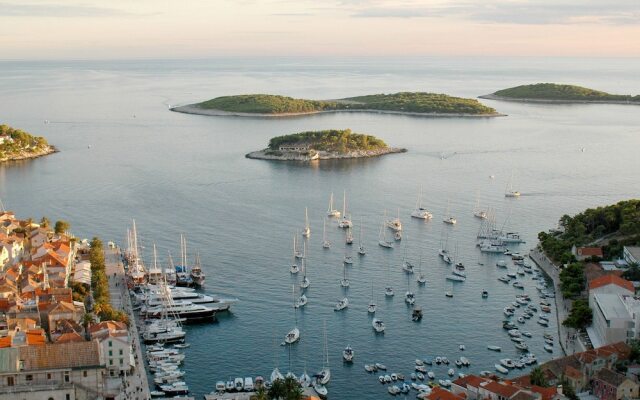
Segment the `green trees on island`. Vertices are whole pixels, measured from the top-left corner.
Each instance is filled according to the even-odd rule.
[[[45,149],[49,146],[46,140],[42,137],[33,136],[22,130],[13,128],[7,125],[0,125],[0,161],[8,159],[18,155],[25,154],[36,153]]]
[[[583,329],[589,326],[592,322],[593,316],[593,312],[588,303],[588,299],[576,299],[573,303],[568,317],[563,321],[563,325],[576,329]]]
[[[278,95],[256,94],[229,96],[219,97],[194,105],[203,109],[212,109],[231,112],[266,114],[306,113],[311,112],[345,110],[370,110],[423,113],[456,114],[489,115],[495,114],[495,110],[482,104],[477,100],[450,96],[443,94],[420,92],[401,92],[393,94],[379,94],[346,98],[337,100],[317,100],[299,99]]]
[[[278,151],[281,145],[309,145],[310,149],[321,151],[345,153],[350,151],[363,150],[373,150],[384,149],[388,147],[384,141],[373,136],[369,135],[353,133],[349,128],[344,130],[332,130],[310,131],[275,137],[270,140],[269,145],[269,150],[274,151]]]
[[[537,83],[539,84],[523,85],[497,91],[493,94],[500,97],[520,99],[526,99],[580,101],[613,101],[636,102],[640,103],[640,95],[633,96],[629,95],[617,95],[574,85],[547,83]]]

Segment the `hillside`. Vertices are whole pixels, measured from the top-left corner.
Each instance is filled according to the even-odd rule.
[[[529,100],[548,101],[571,102],[600,102],[623,103],[632,103],[640,104],[640,95],[635,96],[610,94],[605,92],[579,86],[562,84],[546,83],[537,83],[539,84],[523,85],[497,91],[490,95],[480,96],[482,98],[490,98],[504,100]]]
[[[420,92],[401,92],[392,94],[380,94],[361,96],[332,100],[317,100],[299,99],[277,95],[257,94],[218,97],[207,101],[191,105],[171,108],[174,111],[197,114],[214,115],[265,116],[282,116],[299,115],[323,112],[379,112],[437,116],[494,116],[499,115],[493,108],[485,106],[475,99],[454,97],[443,94]]]
[[[34,136],[22,130],[13,128],[7,125],[0,125],[0,162],[33,158],[48,154],[55,152],[55,148],[47,143],[46,138]]]

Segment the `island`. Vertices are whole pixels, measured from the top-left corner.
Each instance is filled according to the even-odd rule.
[[[392,94],[378,94],[344,98],[333,100],[318,100],[298,99],[279,95],[259,94],[253,94],[218,97],[204,102],[171,108],[172,111],[193,114],[219,116],[265,117],[284,117],[323,113],[342,112],[370,112],[435,117],[487,117],[502,116],[494,109],[484,105],[475,99],[454,97],[443,94],[420,92],[400,92]]]
[[[246,158],[288,161],[305,161],[375,157],[386,154],[407,152],[407,149],[390,147],[380,139],[370,135],[354,133],[349,129],[339,130],[309,131],[275,137],[270,140],[267,148],[246,154]]]
[[[633,104],[640,105],[640,95],[635,96],[610,94],[605,92],[574,85],[547,83],[536,83],[538,84],[523,85],[497,91],[491,94],[480,96],[479,97],[484,99],[525,102],[554,103],[592,103],[615,104]]]
[[[22,130],[13,128],[7,125],[0,125],[0,163],[4,162],[36,158],[56,152],[58,150],[53,146],[48,144],[46,138],[34,136]]]

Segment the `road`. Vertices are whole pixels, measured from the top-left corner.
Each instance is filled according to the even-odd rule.
[[[558,327],[558,340],[565,355],[569,355],[578,352],[586,351],[581,342],[577,338],[577,332],[572,328],[565,327],[562,323],[567,317],[572,307],[572,301],[564,298],[561,291],[560,286],[559,268],[553,264],[540,248],[531,249],[529,256],[537,265],[553,282],[555,294],[556,315]]]
[[[135,316],[132,310],[131,300],[126,287],[126,278],[120,250],[116,248],[114,249],[106,249],[104,252],[105,258],[106,272],[109,282],[111,305],[116,309],[125,311],[129,314],[130,322],[129,331],[135,358],[135,365],[131,373],[122,378],[122,384],[121,391],[117,399],[128,400],[145,400],[150,399],[150,391],[142,353],[140,345],[139,336],[136,324]]]

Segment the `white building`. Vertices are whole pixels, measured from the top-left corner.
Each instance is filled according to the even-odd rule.
[[[624,246],[623,249],[623,259],[629,264],[635,264],[640,265],[640,246]]]
[[[129,372],[135,364],[129,333],[125,323],[113,321],[104,321],[90,326],[89,331],[92,339],[97,339],[100,343],[105,360],[105,363],[110,375],[115,376],[122,374],[126,371]]]

